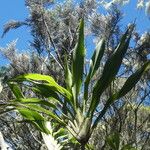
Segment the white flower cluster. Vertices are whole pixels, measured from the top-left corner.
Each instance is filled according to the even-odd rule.
[[[102,0],[101,3],[106,10],[110,9],[114,3],[115,4],[124,5],[129,3],[131,1],[129,0],[113,0],[109,2],[107,2],[104,0]]]
[[[150,33],[148,32],[144,32],[146,33],[143,33],[139,41],[138,42],[139,45],[142,45],[144,43],[149,43],[150,37]]]
[[[124,5],[129,3],[131,1],[129,0],[113,0],[112,2],[117,4]]]
[[[150,1],[149,0],[145,1],[146,0],[138,0],[137,7],[138,9],[142,9],[145,8],[145,11],[146,15],[150,15]]]
[[[129,0],[112,0],[108,2],[107,0],[107,2],[104,0],[103,0],[99,3],[102,4],[105,9],[108,10],[112,7],[113,4],[125,5],[129,3],[131,1]],[[150,15],[150,0],[138,0],[137,3],[137,9],[141,9],[145,8],[145,11],[146,15]]]
[[[144,8],[144,0],[138,0],[137,7],[139,9]]]

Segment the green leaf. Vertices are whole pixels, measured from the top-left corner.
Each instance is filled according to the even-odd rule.
[[[59,100],[59,99],[55,93],[56,92],[57,92],[67,98],[65,100],[70,104],[72,104],[72,96],[70,92],[64,88],[60,86],[57,84],[50,84],[44,83],[46,84],[42,83],[44,84],[35,84],[35,87],[39,89],[37,90],[40,90],[41,94],[42,92],[44,97],[44,94],[46,96],[50,94],[51,92],[52,95],[51,96],[52,98],[54,94],[55,97],[54,98],[58,100]]]
[[[43,81],[47,83],[53,83],[54,82],[55,84],[55,81],[51,76],[38,74],[31,73],[33,74],[28,74],[20,75],[15,78],[14,78],[9,81],[18,81],[16,82],[21,81],[22,82],[27,80],[28,81],[32,80],[37,81]]]
[[[95,146],[91,144],[86,144],[86,146],[87,150],[95,150]]]
[[[109,145],[112,150],[119,150],[120,140],[120,134],[119,133],[115,133],[111,135],[106,138],[106,141],[108,145]]]
[[[89,83],[89,82],[97,70],[100,66],[100,62],[103,56],[105,48],[105,42],[103,38],[102,41],[101,39],[97,46],[95,51],[94,52],[94,53],[90,61],[90,67],[88,75],[86,79],[85,83]]]
[[[150,61],[147,62],[139,69],[129,77],[121,89],[117,95],[119,95],[116,97],[120,98],[127,94],[137,83],[145,72],[150,69]]]
[[[24,108],[18,108],[19,113],[26,119],[32,123],[41,131],[47,134],[50,134],[50,132],[46,127],[46,122],[43,116],[41,116],[38,112],[34,111]]]
[[[136,84],[140,79],[145,72],[150,69],[150,61],[147,62],[139,69],[129,77],[123,86],[120,91],[112,95],[107,101],[103,109],[100,114],[96,119],[94,122],[93,127],[92,126],[93,130],[97,125],[99,121],[104,115],[112,103],[116,100],[126,95]]]
[[[37,111],[41,113],[43,113],[49,116],[53,119],[60,123],[61,125],[65,125],[64,121],[59,117],[58,116],[54,114],[55,113],[50,111],[52,110],[48,110],[40,106],[32,104],[24,104],[25,107],[27,107],[32,110]]]
[[[82,83],[84,70],[84,60],[85,54],[84,39],[84,20],[82,19],[80,23],[79,31],[79,35],[77,44],[73,53],[73,59],[72,68],[73,82],[73,86],[72,90],[74,98],[74,102],[76,106],[78,102],[77,103],[78,94],[79,94]]]
[[[23,98],[25,99],[20,99],[21,104],[22,103],[29,104],[38,104],[42,105],[47,106],[50,108],[55,108],[56,110],[56,106],[53,104],[47,101],[36,98],[25,98],[27,99]]]
[[[54,138],[56,139],[64,136],[65,134],[66,136],[66,130],[64,128],[60,128],[58,131],[53,133]]]
[[[9,81],[8,85],[13,93],[17,99],[16,98],[17,102],[20,98],[24,98],[24,97],[20,88],[16,83],[10,82]]]
[[[109,104],[111,104],[116,100],[124,96],[134,87],[135,87],[135,86],[145,72],[150,69],[150,61],[147,62],[139,69],[128,78],[121,89],[120,90],[120,91],[112,95],[108,100]]]
[[[27,81],[32,83],[37,86],[35,87],[37,88],[38,86],[38,90],[42,90],[45,89],[46,91],[45,90],[45,95],[48,95],[48,92],[52,93],[51,91],[60,93],[61,95],[65,96],[70,104],[71,104],[72,98],[72,94],[64,88],[60,86],[56,83],[52,77],[46,75],[36,74],[24,74],[26,75],[21,75],[15,78],[10,80],[10,81],[21,82]],[[43,93],[43,91],[40,92]]]
[[[85,105],[86,103],[86,102],[88,98],[88,86],[91,79],[94,75],[95,73],[98,69],[100,65],[100,62],[103,56],[105,48],[105,42],[103,38],[98,44],[96,48],[96,50],[95,50],[90,62],[90,67],[89,72],[85,81],[84,89],[84,93]]]
[[[46,86],[42,84],[33,84],[33,87],[32,85],[31,90],[35,93],[40,95],[46,98],[48,98],[52,97],[56,99],[60,99],[59,98],[58,94],[54,91],[50,90],[48,90],[44,87]]]
[[[123,36],[120,43],[112,55],[106,62],[101,78],[98,80],[93,89],[92,101],[91,102],[89,112],[91,112],[93,114],[96,108],[99,103],[101,94],[103,93],[105,89],[109,86],[114,79],[117,74],[119,70],[124,56],[128,48],[131,36],[131,30],[127,29],[126,33]],[[130,34],[129,32],[130,30]]]
[[[129,144],[126,145],[125,145],[120,149],[123,150],[138,150]]]
[[[72,88],[72,74],[69,68],[67,60],[66,59],[66,63],[65,74],[65,81],[67,89],[71,92]]]

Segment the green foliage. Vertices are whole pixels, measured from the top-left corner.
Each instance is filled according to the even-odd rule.
[[[114,133],[114,134],[109,136],[109,137],[106,138],[106,141],[112,150],[119,150],[120,140],[120,135],[118,133]]]
[[[103,56],[105,48],[105,41],[103,38],[98,44],[95,51],[94,51],[93,55],[91,59],[89,72],[86,78],[85,83],[84,90],[84,94],[85,104],[88,98],[88,88],[90,81],[96,72],[100,65],[101,60]]]
[[[121,135],[118,133],[114,133],[112,134],[106,138],[106,142],[109,148],[113,150],[136,150],[136,148],[134,148],[131,144],[121,145],[120,143],[120,139]]]
[[[8,84],[17,98],[12,102],[16,105],[12,105],[20,112],[22,116],[30,122],[34,124],[41,132],[49,133],[45,127],[45,122],[47,119],[46,115],[51,118],[55,122],[60,123],[60,126],[68,130],[77,141],[81,144],[82,148],[86,145],[94,129],[97,125],[100,120],[105,114],[111,105],[117,100],[129,92],[135,85],[140,79],[143,74],[149,69],[150,63],[149,61],[147,62],[138,70],[129,77],[123,86],[118,92],[113,94],[107,101],[104,107],[98,116],[95,116],[94,114],[100,102],[100,98],[103,93],[111,84],[111,83],[115,78],[120,68],[123,59],[128,49],[129,44],[133,29],[133,26],[130,26],[122,37],[119,44],[113,53],[108,59],[105,64],[101,77],[96,82],[92,90],[92,97],[89,96],[88,88],[91,81],[100,66],[100,62],[104,54],[105,48],[105,39],[102,39],[98,45],[92,57],[89,72],[85,78],[84,75],[84,61],[85,57],[84,36],[84,23],[83,18],[80,23],[79,29],[78,42],[74,50],[73,57],[72,68],[70,69],[68,64],[66,64],[66,85],[67,89],[57,84],[54,79],[50,76],[43,75],[37,74],[29,74],[21,75],[15,78],[9,80]],[[46,100],[31,98],[25,98],[22,94],[20,89],[18,85],[22,83],[23,84],[35,93],[39,93]],[[108,144],[115,150],[119,149],[119,135],[113,135],[113,138],[111,137],[107,139]],[[48,97],[56,100],[53,106],[52,102],[48,102]],[[89,108],[87,107],[88,101],[90,101],[90,104]],[[83,97],[80,96],[83,91]]]
[[[78,42],[73,53],[72,71],[72,91],[74,98],[74,106],[78,108],[79,107],[78,104],[78,96],[82,85],[84,70],[84,61],[85,55],[84,38],[84,22],[83,19],[80,23],[79,33]]]
[[[38,129],[43,132],[49,134],[50,133],[48,129],[46,127],[46,122],[44,117],[38,113],[39,112],[34,111],[24,108],[22,108],[18,107],[17,109],[22,116],[26,119],[28,120],[26,121],[36,126],[37,128]]]
[[[46,92],[55,92],[53,93],[57,92],[63,96],[66,97],[67,102],[70,103],[71,103],[72,99],[72,97],[71,93],[64,88],[58,85],[52,77],[46,75],[34,74],[24,74],[26,75],[21,75],[15,78],[10,80],[11,81],[24,82],[24,81],[28,82],[33,83],[33,87],[38,89],[38,90],[42,92],[40,93],[45,93],[47,95],[48,93]],[[47,89],[46,91],[42,91],[45,89]],[[38,83],[37,85],[37,81],[39,81]],[[43,82],[45,83],[42,83]]]
[[[17,84],[13,83],[9,83],[9,86],[15,96],[17,100],[20,100],[20,98],[24,98],[23,94],[22,93],[22,92]]]
[[[124,35],[123,35],[121,40],[119,44],[114,52],[111,57],[107,60],[105,65],[104,68],[101,78],[98,80],[93,89],[93,93],[91,102],[89,111],[93,114],[96,108],[99,103],[100,97],[101,95],[104,91],[111,83],[113,81],[119,70],[123,59],[126,52],[128,48],[132,32],[133,29],[129,30],[131,28],[129,28]]]

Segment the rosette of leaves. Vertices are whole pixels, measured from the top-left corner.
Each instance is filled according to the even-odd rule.
[[[25,118],[27,122],[34,124],[37,128],[39,130],[49,135],[50,131],[46,127],[45,123],[49,117],[53,123],[53,121],[59,123],[60,128],[65,128],[78,142],[82,150],[91,148],[88,144],[89,139],[93,131],[97,126],[97,125],[102,118],[113,103],[119,99],[127,94],[136,84],[140,79],[143,74],[149,69],[150,65],[150,61],[148,61],[140,68],[128,77],[126,81],[122,87],[115,93],[114,93],[109,97],[101,111],[96,116],[95,113],[100,102],[102,95],[111,84],[113,82],[119,71],[124,57],[128,49],[132,33],[134,27],[133,25],[127,28],[126,32],[123,35],[118,46],[116,48],[111,56],[106,60],[102,73],[98,79],[94,81],[94,85],[89,91],[91,81],[93,81],[93,77],[97,72],[105,52],[105,39],[102,39],[98,44],[93,54],[87,75],[84,74],[85,51],[84,40],[84,20],[82,19],[80,23],[78,37],[78,41],[74,50],[72,58],[72,64],[70,65],[66,62],[65,77],[66,85],[67,86],[63,87],[57,84],[54,79],[50,76],[38,74],[27,74],[21,75],[9,80],[8,84],[10,87],[16,98],[10,102],[10,104],[5,105],[5,108],[10,105],[15,109],[17,109],[21,115]],[[31,90],[41,96],[41,98],[25,98],[21,90],[20,84]],[[4,105],[0,107],[4,107]]]

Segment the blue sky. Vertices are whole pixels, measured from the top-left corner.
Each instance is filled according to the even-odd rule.
[[[10,20],[17,20],[22,21],[26,18],[28,17],[28,11],[26,7],[25,8],[24,0],[1,0],[0,11],[0,37],[2,37],[1,36],[3,32],[3,28],[4,24]],[[10,42],[18,38],[17,47],[19,50],[24,50],[28,48],[29,46],[29,41],[31,38],[29,31],[30,30],[26,27],[21,27],[16,30],[12,30],[5,35],[4,38],[1,38],[0,39],[0,47],[4,47]],[[0,54],[0,66],[7,63],[7,62]]]
[[[142,33],[147,31],[150,30],[150,20],[148,16],[146,16],[145,11],[144,9],[140,10],[137,10],[136,7],[137,0],[130,0],[131,2],[127,5],[123,7],[123,11],[125,14],[125,18],[124,16],[123,22],[124,24],[128,24],[129,22],[133,22],[134,20],[135,19],[136,19],[137,27],[137,31],[142,34]]]
[[[16,20],[23,21],[28,15],[28,11],[26,7],[25,8],[24,0],[1,0],[0,11],[0,35],[2,35],[3,29],[4,24],[10,20]],[[26,41],[29,40],[29,30],[25,27],[21,27],[23,28],[18,28],[20,29],[10,31],[4,38],[0,39],[0,46],[4,46],[9,42],[13,40],[18,38],[18,44],[17,44],[19,48],[24,49],[26,46]]]
[[[22,21],[26,18],[28,17],[28,11],[24,4],[24,0],[1,0],[0,11],[0,35],[2,35],[3,29],[3,25],[10,20],[17,20]],[[123,20],[122,21],[122,25],[125,26],[129,23],[134,21],[136,17],[137,29],[141,34],[150,29],[150,21],[148,18],[148,16],[146,16],[144,10],[141,10],[137,11],[136,8],[136,0],[131,0],[130,4],[127,5],[123,7],[122,8],[125,15]],[[5,47],[7,43],[8,43],[18,38],[17,47],[20,50],[24,50],[28,49],[29,45],[29,42],[32,38],[30,34],[29,28],[25,27],[18,28],[20,29],[10,31],[3,39],[1,37],[0,40],[0,47]],[[0,54],[0,66],[6,64],[7,62]]]

